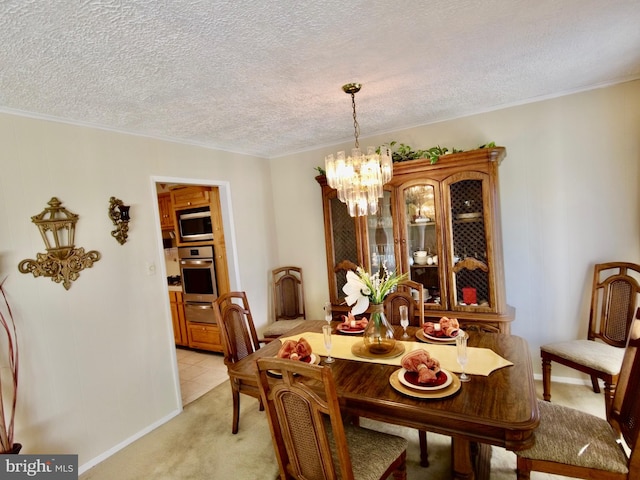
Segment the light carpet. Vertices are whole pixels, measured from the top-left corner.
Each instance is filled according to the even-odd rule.
[[[79,480],[131,480],[135,479],[178,480],[232,479],[273,480],[278,477],[278,469],[265,413],[259,411],[257,400],[242,394],[239,434],[231,435],[232,410],[230,386],[225,382],[185,407],[181,414],[105,460],[80,476]],[[428,433],[429,468],[419,466],[419,447],[417,430],[362,419],[361,425],[405,436],[409,441],[407,456],[407,479],[445,480],[450,478],[451,457],[449,437]],[[581,385],[553,384],[552,393],[554,402],[581,409],[604,417],[604,402],[602,394],[594,394],[589,387]],[[491,479],[502,480],[515,480],[516,455],[500,447],[493,447]],[[567,478],[533,472],[532,480]],[[541,399],[541,387],[538,381],[538,393]]]

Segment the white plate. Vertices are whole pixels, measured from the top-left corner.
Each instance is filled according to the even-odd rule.
[[[434,341],[445,342],[455,342],[456,337],[442,336],[439,337],[428,334],[423,330],[425,337],[429,339]]]
[[[423,329],[419,328],[416,332],[415,335],[418,340],[424,342],[434,344],[440,344],[444,345],[449,344],[455,344],[455,337],[451,338],[447,337],[443,339],[442,337],[433,337],[431,336],[427,337]]]
[[[438,390],[446,388],[452,383],[452,374],[442,368],[439,373],[446,375],[446,380],[441,385],[431,386],[415,384],[411,382],[405,378],[405,374],[409,373],[405,368],[401,368],[398,374],[398,378],[401,383],[407,387],[418,390],[429,391]]]

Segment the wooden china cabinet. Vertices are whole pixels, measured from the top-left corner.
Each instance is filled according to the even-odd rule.
[[[387,184],[376,215],[350,218],[345,204],[337,199],[337,192],[328,186],[324,176],[315,177],[322,188],[327,263],[330,298],[337,315],[348,311],[342,290],[347,270],[357,264],[374,273],[384,263],[390,271],[408,272],[411,280],[421,283],[425,290],[425,320],[436,320],[443,316],[456,318],[466,327],[510,333],[510,323],[515,317],[515,309],[506,304],[499,202],[498,167],[506,155],[505,147],[495,147],[441,156],[433,166],[428,159],[394,163],[393,179]]]

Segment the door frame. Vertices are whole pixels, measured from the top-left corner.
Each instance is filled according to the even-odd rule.
[[[225,240],[229,278],[230,291],[242,291],[240,279],[239,268],[234,221],[233,220],[230,183],[226,181],[190,178],[159,176],[152,175],[150,179],[150,188],[153,199],[152,203],[155,214],[155,224],[157,243],[158,258],[163,259],[160,263],[160,275],[166,279],[167,275],[164,259],[164,250],[162,239],[162,229],[160,223],[160,215],[157,197],[157,184],[195,185],[217,187],[219,188],[221,210]],[[183,409],[179,374],[174,337],[169,297],[166,293],[164,297],[165,307],[165,324],[168,334],[167,353],[172,359],[174,383],[174,390],[179,409]]]

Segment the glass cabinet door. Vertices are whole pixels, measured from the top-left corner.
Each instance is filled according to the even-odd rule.
[[[451,301],[453,306],[468,307],[490,307],[492,297],[489,264],[488,241],[486,227],[486,216],[483,190],[485,183],[482,177],[459,180],[449,184],[449,195],[451,220],[450,231],[451,239],[450,243],[452,264],[452,296]]]
[[[425,306],[439,307],[441,302],[441,280],[440,267],[442,259],[438,255],[440,248],[438,223],[440,222],[436,201],[438,194],[437,186],[433,184],[412,182],[401,188],[402,198],[400,202],[401,208],[401,224],[404,231],[403,236],[403,254],[404,271],[409,272],[410,280],[423,284]]]
[[[346,261],[351,262],[356,265],[360,265],[356,221],[357,220],[349,215],[346,204],[342,202],[334,194],[328,199],[331,222],[331,227],[330,231],[333,248],[333,257],[331,261],[330,271],[333,271],[333,276],[330,280],[330,293],[331,301],[335,304],[343,303],[345,295],[342,289],[346,283],[346,270],[337,269],[340,264]]]
[[[367,251],[369,268],[371,272],[377,272],[384,264],[389,272],[395,272],[397,267],[395,256],[393,222],[391,202],[391,192],[385,189],[383,198],[379,202],[378,212],[374,215],[365,216],[367,227]]]

